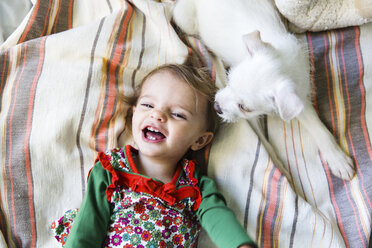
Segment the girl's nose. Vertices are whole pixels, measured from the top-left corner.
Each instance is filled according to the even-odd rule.
[[[166,121],[166,116],[164,112],[159,110],[154,109],[151,114],[151,118],[153,118],[157,120],[157,121],[164,122]]]

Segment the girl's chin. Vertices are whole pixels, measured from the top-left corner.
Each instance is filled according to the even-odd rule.
[[[142,153],[151,154],[156,154],[163,153],[168,150],[166,149],[165,148],[165,147],[158,143],[140,142],[141,143],[137,143],[138,150]]]

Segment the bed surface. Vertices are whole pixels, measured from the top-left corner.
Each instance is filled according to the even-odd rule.
[[[0,247],[58,247],[48,226],[67,210],[78,207],[85,192],[87,174],[92,166],[97,152],[123,145],[129,141],[125,131],[125,108],[117,101],[115,92],[131,93],[133,88],[149,70],[163,63],[182,63],[190,50],[202,54],[218,86],[223,88],[226,72],[220,60],[208,52],[207,48],[196,37],[182,37],[171,23],[171,1],[137,0],[126,1],[122,0],[40,0],[28,5],[20,2],[26,11],[17,18],[18,24],[5,33],[2,21],[0,33],[5,41],[0,45],[0,136],[1,140],[0,189]],[[321,32],[309,32],[297,36],[308,45],[309,62],[314,69],[311,75],[313,87],[313,103],[321,119],[331,131],[344,149],[354,160],[358,174],[351,182],[333,177],[311,138],[296,120],[286,123],[275,117],[266,117],[262,120],[269,140],[275,147],[280,157],[291,173],[291,178],[285,178],[273,163],[256,135],[246,121],[222,125],[211,147],[200,154],[200,163],[217,184],[242,224],[261,247],[368,247],[371,228],[372,190],[372,152],[369,131],[372,127],[372,23]],[[215,247],[203,233],[198,244],[202,248]],[[0,21],[4,9],[0,7]]]

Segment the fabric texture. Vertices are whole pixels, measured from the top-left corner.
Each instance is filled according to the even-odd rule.
[[[295,0],[275,0],[275,4],[280,12],[289,22],[288,28],[293,32],[302,33],[308,31],[321,31],[352,26],[361,25],[371,21],[371,18],[363,15],[356,4],[357,0],[331,0],[333,1],[325,0],[316,1],[308,0],[299,1]],[[361,0],[361,7],[370,5],[372,2],[368,0]]]
[[[138,0],[38,0],[33,6],[26,18],[0,47],[0,135],[1,139],[0,200],[0,244],[6,247],[56,247],[56,242],[49,230],[49,224],[68,209],[79,207],[86,189],[86,177],[98,152],[130,142],[125,131],[125,108],[116,99],[116,90],[128,95],[145,74],[158,65],[166,63],[182,63],[189,52],[202,54],[219,88],[225,84],[225,71],[220,60],[209,53],[205,46],[195,37],[183,38],[171,22],[172,1]],[[274,116],[262,119],[268,138],[292,174],[286,179],[271,161],[269,156],[246,121],[223,125],[218,132],[211,148],[200,154],[200,163],[206,162],[208,175],[216,180],[217,185],[249,234],[262,247],[368,247],[371,229],[372,196],[371,145],[370,141],[372,92],[372,24],[314,33],[307,33],[297,36],[307,44],[310,64],[314,69],[311,75],[314,92],[312,99],[321,118],[345,150],[354,159],[357,175],[349,182],[333,177],[322,157],[322,151],[318,151],[308,133],[295,121],[285,123]],[[215,247],[203,233],[199,239],[199,248]]]

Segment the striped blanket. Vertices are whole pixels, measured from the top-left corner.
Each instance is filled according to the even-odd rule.
[[[0,247],[58,247],[48,227],[68,209],[79,207],[85,191],[87,174],[98,152],[130,142],[125,131],[125,107],[116,99],[116,92],[131,93],[134,87],[149,70],[163,63],[182,63],[188,54],[195,51],[203,55],[218,86],[222,87],[225,82],[225,71],[220,60],[211,54],[197,38],[182,37],[171,21],[172,0],[38,0],[20,25],[0,47],[0,136],[1,140],[0,183]],[[314,69],[311,75],[314,90],[313,102],[322,120],[354,160],[357,172],[356,178],[349,182],[333,177],[322,157],[322,151],[318,151],[312,139],[296,120],[286,123],[275,117],[265,117],[263,121],[268,138],[290,172],[290,178],[285,178],[277,168],[246,121],[223,125],[217,134],[212,146],[200,155],[200,162],[215,181],[242,224],[260,247],[368,247],[371,229],[372,184],[372,154],[369,133],[372,122],[372,49],[372,25],[366,25],[316,33],[307,33],[299,36],[309,47],[309,61]],[[199,239],[199,248],[214,247],[204,232]]]

